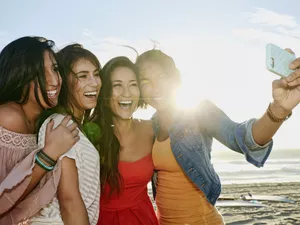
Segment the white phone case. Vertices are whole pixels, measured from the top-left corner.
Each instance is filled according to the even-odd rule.
[[[294,55],[275,45],[270,43],[266,45],[266,66],[268,70],[282,77],[286,77],[291,74],[294,70],[290,70],[289,68],[289,64],[295,59],[296,59],[295,55]]]

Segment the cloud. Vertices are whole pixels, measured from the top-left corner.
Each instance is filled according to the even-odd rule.
[[[244,28],[236,29],[232,31],[232,38],[243,47],[243,51],[240,52],[241,59],[237,59],[238,64],[242,64],[242,67],[247,68],[242,73],[245,79],[250,76],[247,84],[254,85],[255,91],[252,90],[245,84],[243,93],[251,93],[251,98],[248,94],[243,95],[247,103],[252,101],[251,100],[255,99],[252,103],[253,109],[251,113],[253,113],[255,109],[263,108],[263,104],[269,100],[267,93],[271,93],[270,87],[271,81],[277,77],[265,69],[265,45],[268,43],[273,43],[283,48],[291,48],[296,53],[296,57],[300,55],[300,25],[294,16],[271,11],[266,9],[259,8],[252,12],[244,13],[247,24]],[[282,136],[282,138],[277,138],[275,148],[282,147],[286,148],[298,146],[300,144],[296,142],[297,138],[295,134],[294,134],[297,129],[296,125],[289,121],[285,125],[275,136]],[[289,134],[288,143],[286,141],[286,134]],[[299,119],[299,115],[295,115],[295,120]],[[240,112],[245,116],[248,112]],[[248,61],[247,65],[244,61]]]
[[[277,13],[263,8],[257,8],[257,10],[256,11],[252,13],[248,13],[248,19],[250,23],[258,24],[268,26],[282,26],[290,28],[295,28],[299,26],[296,21],[295,17],[293,16],[282,14]]]
[[[246,17],[248,23],[248,27],[233,30],[232,33],[234,36],[247,41],[256,41],[256,44],[264,45],[271,42],[283,47],[287,47],[289,46],[294,49],[299,49],[300,35],[300,24],[297,22],[295,17],[290,15],[282,14],[275,12],[263,8],[259,8],[254,12],[243,13]]]

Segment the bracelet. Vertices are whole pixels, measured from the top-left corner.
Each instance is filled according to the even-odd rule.
[[[40,166],[40,167],[48,172],[53,170],[54,168],[54,166],[48,166],[43,163],[39,158],[37,154],[35,156],[35,160],[36,164]]]
[[[272,122],[279,123],[283,122],[290,118],[292,116],[292,112],[286,117],[282,119],[278,118],[274,116],[271,110],[271,103],[270,103],[267,110],[267,114],[269,118]]]
[[[39,157],[49,164],[49,165],[54,166],[56,165],[57,161],[56,161],[50,157],[42,150],[40,150],[37,154]]]

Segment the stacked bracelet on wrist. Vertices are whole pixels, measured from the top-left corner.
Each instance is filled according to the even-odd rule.
[[[49,164],[49,165],[54,166],[56,165],[57,161],[54,160],[50,157],[42,150],[40,150],[37,154],[39,157]]]
[[[50,157],[44,152],[42,151],[44,150],[40,150],[35,156],[35,162],[43,169],[47,171],[48,171],[48,172],[53,170],[57,162],[57,161],[54,160]],[[46,165],[42,160],[43,160],[51,166]]]
[[[282,119],[278,118],[275,116],[274,115],[271,110],[271,103],[270,103],[267,110],[267,114],[269,118],[272,122],[279,123],[286,121],[287,119],[291,117],[292,113],[292,112],[286,117]]]

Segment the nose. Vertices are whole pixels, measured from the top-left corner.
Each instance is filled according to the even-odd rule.
[[[90,75],[89,84],[92,88],[93,87],[101,87],[101,81],[100,77],[92,75],[91,77]]]
[[[51,72],[51,76],[48,76],[47,82],[49,86],[55,86],[55,87],[60,85],[61,81],[61,77],[59,72],[55,73],[54,71],[52,74]]]
[[[130,97],[131,95],[130,90],[126,85],[123,89],[122,95],[125,97]]]

